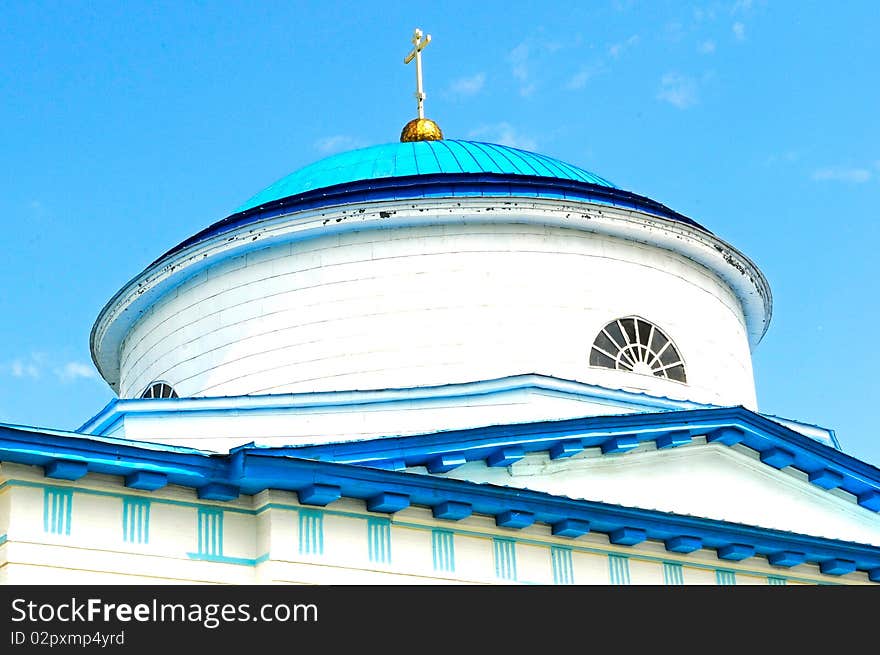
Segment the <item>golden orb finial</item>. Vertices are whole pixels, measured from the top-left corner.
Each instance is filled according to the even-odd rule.
[[[412,39],[413,49],[404,59],[404,64],[408,64],[415,59],[416,65],[416,91],[415,96],[417,100],[418,117],[408,122],[402,130],[400,140],[404,142],[443,140],[443,135],[439,126],[433,121],[424,117],[424,110],[423,106],[426,95],[423,90],[422,84],[421,52],[431,41],[431,34],[423,36],[422,30],[416,28]]]
[[[400,142],[428,141],[443,140],[443,135],[441,129],[433,120],[425,118],[417,118],[410,121],[403,127],[400,138]]]

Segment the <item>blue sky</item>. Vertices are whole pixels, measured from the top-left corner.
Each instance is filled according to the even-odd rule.
[[[594,171],[624,188],[654,198],[698,221],[751,257],[769,277],[775,300],[774,322],[753,356],[761,411],[833,427],[847,452],[880,466],[880,439],[872,416],[880,398],[880,298],[876,251],[880,194],[880,39],[880,9],[875,2],[554,2],[335,3],[331,2],[0,2],[0,215],[4,232],[0,279],[0,421],[73,429],[113,398],[89,360],[88,338],[93,319],[116,290],[167,249],[216,220],[284,174],[335,151],[396,140],[403,124],[414,114],[414,71],[401,63],[416,25],[434,36],[424,55],[426,111],[450,137],[486,140],[540,151]]]

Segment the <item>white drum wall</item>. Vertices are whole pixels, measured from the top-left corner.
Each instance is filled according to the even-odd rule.
[[[409,387],[489,379],[524,373],[534,373],[706,403],[756,405],[748,339],[742,310],[734,294],[716,275],[686,257],[658,247],[580,230],[510,222],[441,224],[342,233],[276,245],[218,262],[169,292],[132,327],[120,347],[121,397],[137,397],[154,380],[171,383],[182,397]],[[588,357],[593,338],[609,320],[635,314],[659,326],[673,339],[686,363],[688,384],[589,366]]]

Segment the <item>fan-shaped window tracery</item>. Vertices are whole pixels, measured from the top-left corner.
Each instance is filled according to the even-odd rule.
[[[669,337],[656,326],[643,319],[636,317],[624,317],[608,323],[600,332],[594,341],[589,358],[590,365],[627,371],[669,379],[686,383],[686,375],[684,363],[677,349]]]

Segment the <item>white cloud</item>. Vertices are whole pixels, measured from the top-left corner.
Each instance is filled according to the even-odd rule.
[[[692,78],[676,73],[669,72],[663,75],[661,79],[661,88],[657,95],[658,99],[668,102],[680,109],[684,109],[694,105],[697,101],[697,84]]]
[[[320,152],[324,154],[332,154],[365,146],[362,140],[346,135],[333,135],[322,138],[315,142],[314,147]]]
[[[503,145],[529,150],[537,150],[537,142],[533,139],[521,133],[507,121],[494,124],[481,126],[471,131],[468,135],[469,138],[482,139]]]
[[[731,9],[731,13],[743,13],[747,12],[752,8],[753,0],[736,0]]]
[[[533,94],[537,89],[542,80],[537,78],[542,77],[542,73],[553,69],[555,65],[550,62],[553,55],[562,49],[577,43],[581,40],[577,36],[570,42],[565,43],[542,36],[528,37],[522,41],[508,53],[507,59],[511,67],[511,73],[519,85],[520,96],[527,97]]]
[[[570,78],[566,84],[566,88],[574,90],[580,89],[584,87],[590,79],[603,72],[604,72],[605,68],[602,64],[597,64],[584,67]]]
[[[464,96],[471,96],[480,92],[483,88],[485,83],[486,77],[485,73],[480,72],[468,77],[464,77],[453,81],[450,87],[450,91],[454,94]]]
[[[22,378],[39,379],[47,363],[47,355],[42,352],[31,352],[29,355],[17,358],[11,362],[5,365],[0,364],[0,372],[6,372],[16,378]]]
[[[736,39],[739,41],[743,41],[746,37],[745,32],[745,25],[741,22],[735,22],[732,26],[732,30]]]
[[[12,377],[21,378],[39,379],[41,373],[40,368],[33,360],[27,360],[17,359],[7,366]]]
[[[811,178],[816,181],[834,181],[852,183],[865,183],[873,177],[871,171],[865,168],[845,167],[830,167],[814,171]]]
[[[519,44],[509,53],[508,58],[512,67],[512,73],[514,77],[520,84],[520,95],[527,96],[534,92],[536,85],[531,79],[531,74],[529,62],[530,56],[530,45],[526,40]]]
[[[617,58],[626,50],[638,44],[640,40],[639,35],[633,35],[624,41],[611,45],[608,50],[609,55],[613,58]]]
[[[716,43],[712,40],[706,40],[699,44],[698,51],[702,54],[713,54],[716,50]]]
[[[62,366],[54,369],[54,373],[59,380],[63,382],[71,382],[80,379],[93,379],[97,380],[98,376],[97,372],[93,366],[79,362],[71,361],[66,363]]]

